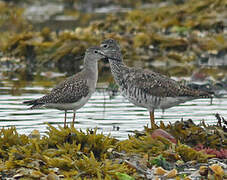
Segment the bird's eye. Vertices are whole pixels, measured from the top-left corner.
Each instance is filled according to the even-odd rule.
[[[97,54],[99,52],[97,50],[93,50],[95,51],[93,52]]]
[[[108,45],[107,44],[103,44],[102,46],[101,44],[101,47],[108,48]]]

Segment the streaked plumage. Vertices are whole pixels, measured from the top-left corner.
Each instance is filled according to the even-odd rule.
[[[80,108],[85,105],[95,90],[98,77],[98,68],[97,61],[103,57],[100,53],[97,52],[101,49],[98,47],[93,47],[86,50],[84,61],[84,67],[82,71],[68,78],[59,84],[54,88],[53,88],[51,92],[44,96],[38,99],[22,102],[26,104],[32,105],[31,109],[40,108],[40,107],[53,108],[61,110],[65,110],[65,116],[64,127],[66,127],[66,118],[67,110],[74,110],[73,119],[73,124],[74,126],[75,116],[76,110]]]
[[[154,109],[166,109],[174,106],[184,102],[190,100],[198,98],[208,98],[212,96],[209,93],[192,89],[186,86],[181,85],[178,82],[158,73],[147,70],[140,69],[127,67],[123,62],[122,54],[121,54],[119,45],[116,41],[112,39],[107,39],[109,40],[104,40],[101,44],[102,51],[109,61],[112,73],[117,84],[119,85],[122,95],[128,99],[129,101],[138,106],[143,107],[148,109],[150,113],[151,125],[154,124]]]

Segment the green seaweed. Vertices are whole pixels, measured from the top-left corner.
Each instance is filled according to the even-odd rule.
[[[167,170],[168,170],[172,169],[171,164],[167,161],[166,160],[162,155],[160,155],[156,157],[151,159],[150,161],[149,159],[149,163],[152,165],[156,165],[158,167],[162,167]]]
[[[125,140],[118,143],[118,146],[119,144],[121,150],[125,150],[126,152],[133,153],[138,153],[147,154],[150,156],[156,156],[160,154],[162,152],[171,148],[171,143],[166,139],[161,137],[157,137],[157,139],[152,138],[150,134],[145,134],[145,136],[136,137],[130,136],[128,140]]]
[[[196,160],[196,162],[207,162],[207,159],[212,157],[216,157],[212,155],[208,155],[202,152],[197,151],[190,147],[186,145],[180,144],[180,142],[176,148],[176,151],[186,163],[188,161]]]

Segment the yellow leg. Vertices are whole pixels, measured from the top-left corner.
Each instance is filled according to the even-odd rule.
[[[150,117],[151,127],[152,129],[155,128],[155,121],[154,114],[154,110],[153,110],[148,113],[150,113]]]
[[[76,114],[76,112],[74,110],[73,114],[73,118],[72,127],[74,127],[75,120]]]
[[[64,128],[66,128],[66,122],[67,110],[65,110],[65,115],[64,124]]]

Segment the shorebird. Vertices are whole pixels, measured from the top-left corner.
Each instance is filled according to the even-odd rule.
[[[158,73],[151,71],[142,69],[134,68],[127,67],[123,62],[123,58],[121,52],[119,44],[115,40],[111,39],[108,39],[103,41],[100,46],[101,48],[100,54],[101,52],[109,61],[112,74],[115,80],[118,85],[122,95],[135,105],[146,108],[150,114],[151,127],[155,126],[154,109],[160,109],[164,110],[168,108],[172,107],[184,102],[198,98],[211,98],[211,94],[207,92],[196,90],[180,84],[176,81],[168,77]]]
[[[72,126],[74,126],[76,111],[77,110],[86,104],[91,96],[95,91],[97,81],[98,77],[98,66],[97,61],[104,57],[99,52],[101,47],[92,47],[87,49],[85,54],[84,61],[84,66],[82,71],[68,78],[59,84],[54,88],[53,88],[51,92],[40,98],[34,100],[26,101],[22,103],[33,106],[29,109],[34,109],[42,107],[50,108],[54,108],[60,110],[64,110],[65,112],[64,126],[66,129],[66,122],[67,110],[73,110],[73,117]]]

